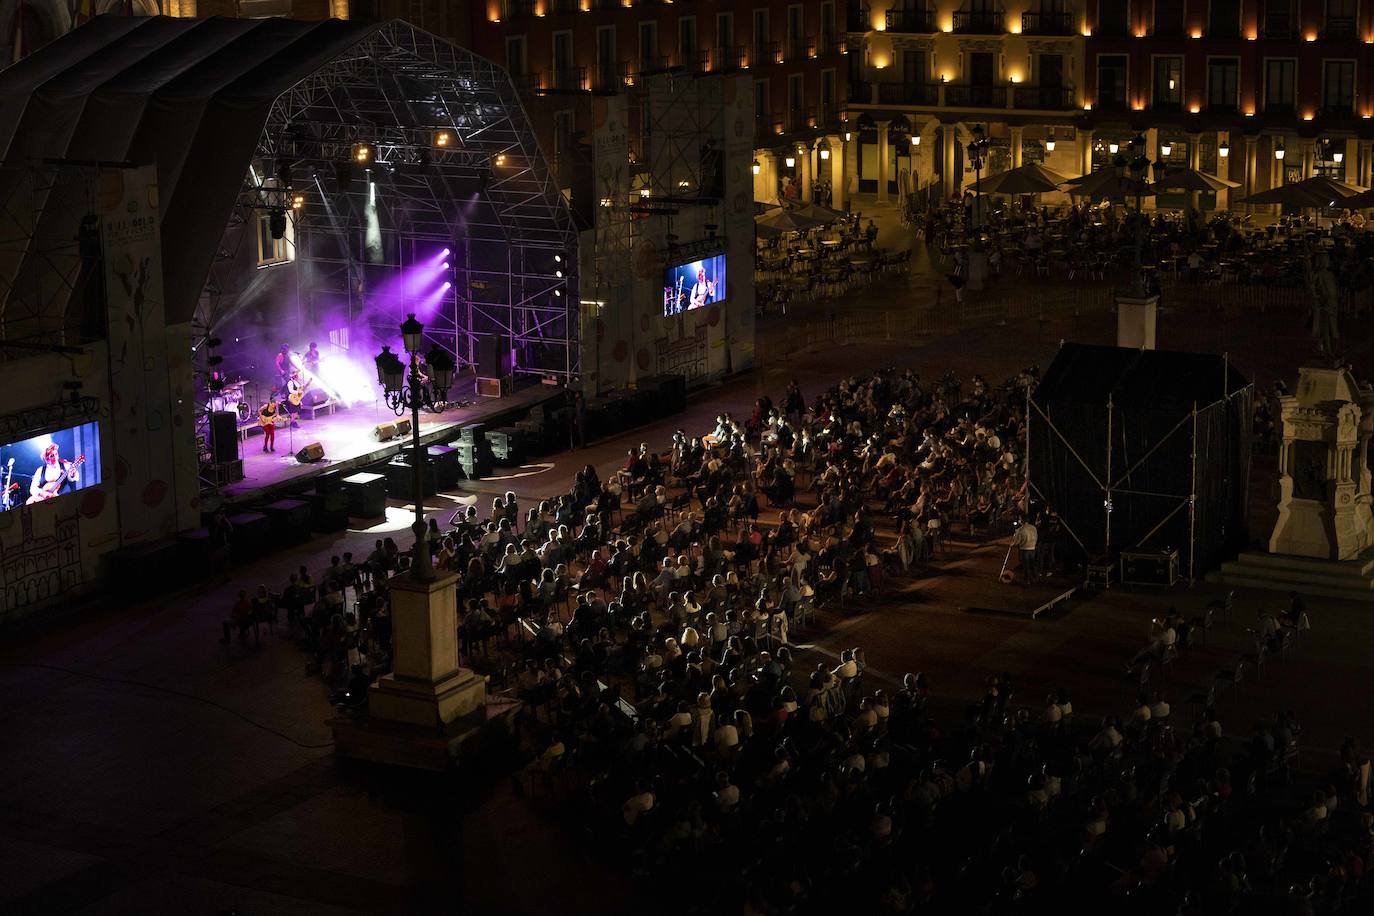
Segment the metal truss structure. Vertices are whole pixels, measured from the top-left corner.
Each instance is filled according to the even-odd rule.
[[[368,322],[392,332],[415,304],[382,292],[383,283],[441,246],[452,249],[452,288],[425,325],[434,342],[453,353],[460,371],[475,366],[482,338],[497,338],[514,353],[513,373],[572,382],[580,375],[576,266],[577,233],[570,211],[544,159],[510,77],[497,65],[397,20],[370,30],[359,42],[291,86],[273,103],[199,302],[198,332],[209,336],[232,322],[231,271],[242,270],[241,246],[252,238],[264,210],[293,217],[299,304],[304,316],[346,304],[351,327]],[[365,163],[354,156],[359,144],[368,147]]]
[[[27,164],[0,169],[0,360],[23,358],[37,351],[62,352],[104,336],[103,282],[96,199],[100,169],[99,165],[34,161]]]

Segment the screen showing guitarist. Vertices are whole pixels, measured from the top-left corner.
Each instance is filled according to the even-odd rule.
[[[54,443],[47,446],[43,452],[43,463],[34,472],[30,488],[30,497],[26,503],[30,505],[48,500],[60,495],[70,487],[74,489],[80,480],[79,468],[86,458],[81,454],[73,462],[60,458],[58,445]]]

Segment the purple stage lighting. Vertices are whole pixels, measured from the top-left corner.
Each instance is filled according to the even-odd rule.
[[[442,285],[441,289],[446,290],[450,289],[452,285],[450,281],[445,281]]]
[[[450,248],[445,247],[440,254],[440,257],[445,257],[445,258],[449,256],[451,252]]]
[[[450,269],[450,262],[446,261],[441,265],[441,269],[446,270]]]

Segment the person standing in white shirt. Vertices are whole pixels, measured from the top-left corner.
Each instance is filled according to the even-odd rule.
[[[1036,577],[1035,563],[1036,549],[1038,541],[1038,531],[1031,519],[1026,519],[1017,529],[1011,540],[1011,546],[1017,549],[1019,557],[1019,569],[1026,584],[1030,583]]]

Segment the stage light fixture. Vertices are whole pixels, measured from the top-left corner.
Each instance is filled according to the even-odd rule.
[[[355,143],[352,147],[352,157],[353,161],[361,165],[368,165],[375,161],[376,155],[376,149],[372,143]]]
[[[558,279],[564,277],[562,269],[555,269],[555,275]]]
[[[275,175],[279,187],[286,189],[292,188],[293,184],[292,166],[290,162],[286,160],[278,160],[275,167]]]
[[[441,269],[446,270],[450,269],[451,266],[449,261],[444,261],[441,266]]]
[[[269,218],[269,228],[271,236],[275,240],[281,240],[285,235],[287,223],[284,209],[280,208],[274,208],[270,211]]]
[[[555,263],[562,263],[563,259],[562,254],[555,254],[554,259]]]
[[[450,289],[453,284],[447,280],[442,283],[441,289],[446,291]]]
[[[433,132],[432,140],[432,144],[435,148],[444,149],[451,147],[455,139],[452,131],[445,129],[438,129]]]
[[[292,209],[298,211],[303,209],[305,199],[303,194],[295,194],[292,198]]]

